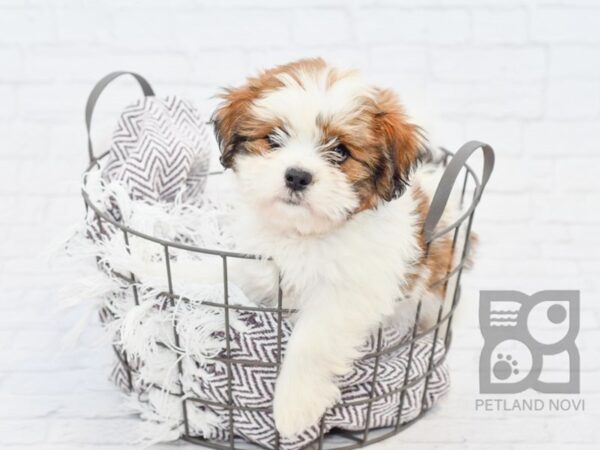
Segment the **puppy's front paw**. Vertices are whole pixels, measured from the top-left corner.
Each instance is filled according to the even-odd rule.
[[[305,371],[299,371],[291,373],[282,371],[277,381],[274,400],[274,416],[276,428],[283,437],[290,438],[312,426],[316,425],[328,407],[332,406],[342,397],[339,389],[334,383],[311,375]]]

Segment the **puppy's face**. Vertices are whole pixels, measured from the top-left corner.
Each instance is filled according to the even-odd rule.
[[[217,138],[221,148],[223,165],[235,169],[244,200],[269,223],[281,230],[303,234],[324,233],[339,226],[356,213],[397,197],[405,188],[411,169],[418,159],[420,148],[420,138],[417,127],[408,122],[393,93],[366,85],[356,72],[345,72],[329,67],[320,58],[299,61],[263,72],[243,86],[225,91],[222,103],[213,116]]]

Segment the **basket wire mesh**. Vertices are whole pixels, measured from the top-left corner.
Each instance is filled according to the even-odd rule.
[[[432,284],[434,288],[443,285],[444,300],[439,307],[435,324],[423,331],[414,325],[410,331],[410,337],[399,344],[383,348],[382,343],[383,325],[377,330],[375,351],[361,356],[362,360],[374,359],[374,369],[370,384],[370,394],[367,399],[345,403],[341,406],[367,405],[365,428],[360,431],[335,430],[325,435],[324,420],[320,420],[318,438],[303,448],[349,450],[381,441],[400,432],[420,419],[428,410],[426,399],[432,373],[444,363],[452,341],[452,319],[461,295],[461,277],[469,256],[471,230],[475,211],[493,169],[494,155],[490,146],[476,141],[465,143],[455,154],[444,149],[443,164],[446,168],[424,224],[426,256],[433,241],[452,233],[452,251],[459,255],[456,264],[447,268],[446,275]],[[82,194],[87,212],[91,212],[101,233],[109,227],[122,233],[124,246],[130,251],[130,239],[143,239],[163,248],[168,291],[161,293],[173,306],[178,297],[171,266],[172,250],[210,255],[220,258],[222,266],[223,302],[202,302],[209,306],[222,309],[224,318],[225,356],[217,358],[226,364],[227,376],[227,403],[221,403],[186,395],[180,382],[181,391],[167,393],[181,399],[181,405],[184,431],[182,438],[187,441],[218,450],[231,450],[245,448],[280,449],[280,435],[274,430],[276,438],[273,447],[250,444],[237,437],[235,432],[234,411],[263,411],[268,408],[235,405],[233,400],[232,369],[234,364],[258,364],[257,362],[240,360],[231,357],[232,340],[230,323],[232,311],[258,311],[275,313],[277,318],[277,346],[275,363],[261,362],[266,367],[275,367],[278,373],[282,357],[282,323],[290,311],[283,307],[283,296],[280,279],[276,307],[231,305],[228,290],[228,261],[233,258],[259,259],[259,256],[218,249],[201,248],[152,236],[131,228],[127,224],[119,222],[96,206],[85,189],[85,180]],[[217,407],[227,411],[229,441],[207,439],[191,434],[188,412],[188,402],[195,402],[211,407]],[[376,395],[376,386],[381,358],[403,347],[408,347],[408,364],[400,388]],[[395,426],[382,429],[371,429],[372,404],[377,401],[399,395]],[[463,177],[459,196],[463,212],[457,221],[440,230],[438,224],[451,191],[459,177]],[[425,373],[411,380],[415,343],[432,335],[432,346]],[[415,417],[403,421],[403,411],[407,390],[423,382],[421,409]],[[133,375],[136,370],[125,352],[114,343],[114,352],[126,370],[129,389],[134,390]],[[132,305],[139,305],[138,281],[134,273],[125,274],[112,272],[130,286]],[[483,167],[481,180],[466,161],[478,148],[483,151]],[[88,144],[90,163],[85,173],[98,169],[107,152],[95,157],[89,139]],[[87,109],[86,121],[89,136],[91,116],[97,97]],[[173,341],[177,349],[180,345],[177,323],[173,323]],[[419,300],[414,313],[414,324],[419,322],[422,306]],[[177,358],[177,368],[180,379],[185,374],[181,358]],[[434,361],[438,341],[444,347],[442,356]],[[469,206],[463,207],[466,200],[470,200]],[[144,94],[149,95],[146,84]],[[163,390],[165,386],[153,386]],[[124,73],[115,73],[113,78]]]

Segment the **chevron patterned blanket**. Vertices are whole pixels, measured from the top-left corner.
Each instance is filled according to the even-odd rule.
[[[113,296],[101,314],[108,328],[113,321],[118,323],[117,333],[120,337],[115,347],[121,356],[112,373],[113,382],[130,395],[130,404],[144,419],[140,437],[149,443],[175,440],[186,434],[206,439],[228,441],[232,429],[234,436],[267,448],[275,448],[277,440],[271,408],[277,373],[277,314],[269,312],[232,311],[230,319],[231,359],[239,361],[231,365],[231,382],[228,377],[222,310],[197,303],[189,303],[159,308],[150,301],[132,308],[120,319],[111,312],[119,308],[115,302],[122,302],[126,297]],[[425,380],[415,381],[427,372],[433,350],[435,363],[444,357],[444,343],[438,339],[434,352],[432,335],[416,341],[412,350],[408,339],[390,326],[382,331],[382,350],[393,350],[381,357],[377,365],[374,358],[363,358],[355,362],[352,371],[338,380],[342,395],[341,403],[329,410],[323,419],[325,433],[334,429],[352,431],[396,426],[415,418],[423,408],[428,409],[449,390],[449,378],[447,366],[443,363],[431,372],[425,395]],[[279,440],[280,449],[299,450],[319,439],[319,426],[314,426],[294,438]],[[169,342],[173,320],[177,325],[181,348],[157,346],[159,342]],[[282,348],[284,352],[293,327],[286,319],[282,325]],[[373,335],[361,348],[364,355],[375,352],[377,339]],[[215,298],[222,293],[222,287],[215,286],[212,291],[202,293]],[[231,297],[246,304],[242,292],[234,291]],[[370,410],[364,401],[376,397]],[[142,298],[148,299],[152,292],[141,292]],[[400,390],[406,383],[409,387],[403,395]],[[186,427],[181,393],[185,401]],[[372,382],[376,370],[377,374],[374,392]],[[178,374],[178,360],[181,364],[182,374]],[[230,417],[229,401],[233,404]]]
[[[187,285],[178,290],[179,300],[172,304],[157,294],[169,290],[164,277],[155,280],[143,275],[135,290],[108,271],[96,270],[85,285],[94,287],[80,292],[79,297],[95,297],[102,306],[101,315],[119,358],[111,378],[129,394],[129,404],[142,418],[141,437],[148,443],[176,440],[186,434],[202,438],[227,441],[232,436],[272,449],[277,441],[271,407],[277,372],[277,315],[270,312],[232,311],[229,323],[231,358],[240,361],[227,366],[223,310],[205,304],[221,302],[224,285]],[[181,240],[200,247],[230,248],[233,243],[221,225],[229,207],[203,194],[201,203],[184,203],[184,193],[196,193],[204,187],[195,174],[207,171],[208,157],[202,152],[205,131],[199,117],[183,102],[173,99],[160,100],[148,97],[133,106],[121,117],[108,163],[101,172],[88,174],[85,189],[98,207],[134,229],[167,240]],[[447,369],[443,363],[431,372],[425,393],[425,380],[415,381],[427,372],[433,350],[435,362],[444,357],[444,345],[428,336],[417,341],[412,349],[407,339],[391,326],[382,331],[382,350],[391,349],[375,363],[375,358],[366,357],[355,362],[352,371],[338,380],[342,393],[341,403],[329,410],[323,419],[324,431],[390,427],[409,421],[444,395],[450,386]],[[113,233],[114,227],[100,227],[89,210],[82,234],[85,238],[70,246],[73,254],[97,257],[101,267],[120,268],[141,275],[150,261],[165,266],[163,248],[141,239],[132,239],[127,248],[123,243],[122,233]],[[279,444],[283,450],[298,450],[319,438],[319,427],[315,426],[292,439],[280,439]],[[256,306],[238,288],[229,285],[230,304]],[[292,328],[291,321],[285,320],[282,325],[282,349],[284,353]],[[377,339],[371,336],[361,349],[364,356],[375,352]],[[184,265],[185,255],[174,252],[171,256]],[[399,392],[405,382],[409,387],[403,395]],[[370,409],[365,401],[375,397]],[[174,325],[179,339],[174,341]]]
[[[172,201],[179,192],[186,199],[197,198],[205,183],[210,157],[210,134],[205,121],[190,103],[176,96],[162,98],[147,96],[125,108],[120,116],[112,138],[107,164],[104,169],[104,175],[107,180],[117,181],[125,185],[131,197],[157,201]]]
[[[132,239],[128,248],[124,247],[121,233],[113,233],[105,227],[102,239],[83,237],[71,253],[98,257],[101,267],[128,268],[144,281],[135,290],[108,271],[94,271],[84,286],[93,286],[94,292],[83,291],[80,296],[95,297],[102,306],[102,317],[119,359],[112,373],[112,380],[129,394],[129,404],[142,418],[140,433],[143,440],[150,443],[176,440],[185,434],[207,439],[228,440],[232,430],[235,437],[272,449],[277,439],[271,410],[271,406],[277,372],[277,316],[270,312],[231,311],[229,329],[232,340],[230,350],[232,358],[243,362],[231,364],[232,428],[230,424],[229,400],[223,309],[205,304],[222,302],[224,285],[198,285],[187,283],[177,287],[178,300],[173,305],[157,294],[168,290],[165,276],[154,279],[143,273],[149,260],[163,266],[165,262],[163,248],[143,239]],[[427,372],[433,348],[431,335],[415,342],[409,374],[410,344],[396,329],[389,327],[382,331],[382,350],[392,349],[381,357],[376,367],[374,358],[364,358],[356,361],[351,372],[338,381],[343,395],[341,403],[327,412],[323,420],[324,430],[361,431],[369,424],[370,428],[388,427],[411,420],[424,408],[430,408],[450,388],[447,369],[444,363],[431,372],[427,391],[424,396],[424,380],[414,381]],[[131,199],[118,183],[105,183],[98,174],[90,174],[86,188],[98,206],[108,211],[116,200],[126,222],[135,229],[169,240],[185,237],[192,245],[228,248],[232,243],[220,224],[226,207],[205,194],[202,204],[194,206]],[[281,449],[296,450],[319,438],[319,427],[314,427],[291,439],[281,439]],[[255,306],[238,288],[231,284],[228,289],[231,304]],[[282,322],[282,349],[284,353],[292,328],[291,321]],[[90,214],[83,236],[97,236],[96,222]],[[376,337],[370,337],[361,351],[366,355],[376,350]],[[444,355],[444,343],[436,342],[434,360],[439,361]],[[175,254],[178,265],[186,264],[185,254]],[[409,386],[401,400],[399,390],[406,381]],[[173,339],[173,324],[180,339],[177,345]],[[376,398],[370,410],[364,400]],[[374,392],[370,387],[376,370],[377,374]],[[182,402],[186,405],[187,427],[184,419]]]
[[[422,408],[428,408],[449,390],[449,379],[446,366],[442,365],[432,372],[425,397],[423,380],[406,390],[401,403],[399,390],[405,381],[409,384],[427,372],[428,366],[433,349],[431,337],[418,341],[414,346],[410,374],[406,377],[410,354],[410,343],[393,328],[385,328],[382,334],[382,349],[396,349],[380,358],[377,368],[374,357],[356,361],[351,372],[338,380],[342,393],[342,399],[339,405],[329,410],[323,419],[325,432],[335,429],[361,432],[366,427],[374,428],[391,427],[410,420],[419,414]],[[277,372],[276,368],[252,363],[277,363],[277,316],[273,313],[240,312],[237,317],[245,326],[245,332],[233,332],[233,344],[230,357],[245,362],[232,365],[231,400],[235,407],[232,413],[234,434],[266,448],[274,448],[277,440],[271,408]],[[205,366],[206,376],[194,377],[195,382],[189,386],[192,392],[191,397],[198,400],[187,403],[193,408],[208,409],[220,417],[229,419],[228,409],[211,406],[216,403],[227,404],[228,400],[227,366],[224,362],[213,361]],[[319,426],[314,426],[292,439],[282,439],[279,443],[282,449],[293,450],[305,447],[319,438]],[[223,427],[204,437],[225,440],[229,438],[229,430],[226,422]],[[362,353],[367,355],[376,351],[377,338],[373,335],[363,346]],[[289,322],[284,323],[282,344],[284,349],[292,330]],[[444,345],[438,340],[433,360],[438,361],[443,357]],[[369,411],[365,400],[377,397]],[[371,386],[376,370],[377,374],[374,393]]]
[[[148,443],[175,440],[186,434],[206,439],[228,441],[233,429],[234,436],[267,448],[274,448],[277,440],[271,408],[277,373],[277,340],[278,316],[271,312],[230,311],[231,358],[239,362],[231,364],[231,380],[229,380],[222,309],[203,305],[201,300],[159,307],[149,299],[156,291],[144,290],[139,293],[144,303],[129,309],[120,320],[111,314],[126,297],[113,296],[103,311],[104,322],[118,322],[116,348],[121,357],[112,374],[113,381],[130,395],[131,403],[145,421],[141,435]],[[365,357],[356,361],[351,372],[338,380],[342,395],[341,403],[329,410],[323,419],[325,433],[332,430],[363,431],[365,427],[374,428],[392,427],[414,419],[423,408],[428,409],[449,390],[449,377],[446,365],[442,363],[432,371],[425,394],[425,380],[415,381],[427,372],[433,350],[435,363],[444,357],[444,344],[438,339],[434,349],[431,335],[417,340],[411,351],[410,341],[391,326],[382,330],[381,350],[392,350],[381,357],[376,365],[375,358]],[[305,447],[319,438],[319,426],[314,426],[292,439],[280,439],[279,444],[283,450],[296,450]],[[197,298],[218,298],[222,293],[222,286],[214,286],[209,290],[196,290]],[[283,320],[281,345],[284,352],[292,330],[291,322]],[[369,355],[377,350],[377,338],[373,335],[363,344],[362,354]],[[172,340],[172,323],[176,323],[181,347],[156,345]],[[235,288],[231,293],[234,303],[248,304],[243,294]],[[376,398],[369,411],[366,400]],[[405,382],[409,386],[404,394],[399,393]],[[181,393],[185,400],[186,428]],[[377,375],[374,392],[372,388],[375,371]],[[181,374],[178,374],[177,361],[181,362]]]

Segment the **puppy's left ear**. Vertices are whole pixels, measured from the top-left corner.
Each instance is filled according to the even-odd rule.
[[[221,164],[226,168],[232,168],[235,154],[240,150],[239,146],[240,142],[240,128],[253,97],[252,89],[248,86],[243,86],[238,88],[226,88],[220,96],[223,101],[212,115],[211,120],[214,128],[214,132],[221,151]]]
[[[384,141],[384,149],[386,153],[387,165],[385,172],[377,186],[380,196],[387,201],[397,198],[405,191],[409,183],[412,172],[423,156],[423,136],[419,127],[411,123],[395,94],[391,91],[386,89],[379,89],[375,98],[377,111],[375,117],[377,128]]]

